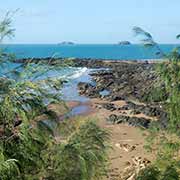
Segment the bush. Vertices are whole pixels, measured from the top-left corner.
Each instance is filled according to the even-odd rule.
[[[161,180],[159,179],[160,177],[160,172],[157,167],[154,166],[150,166],[140,171],[138,175],[135,179],[136,180]]]
[[[104,130],[98,127],[94,122],[90,121],[83,124],[70,136],[65,144],[61,144],[61,146],[57,145],[54,152],[54,156],[51,160],[51,164],[53,164],[53,170],[49,172],[48,179],[56,179],[61,178],[61,180],[91,180],[102,179],[102,176],[106,174],[107,148],[107,143],[109,138],[109,134]],[[49,157],[53,157],[50,154]]]

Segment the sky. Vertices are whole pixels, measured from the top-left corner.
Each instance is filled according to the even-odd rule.
[[[180,10],[179,12],[180,4],[180,0],[105,0],[0,0],[0,18],[2,19],[3,15],[8,11],[12,11],[19,9],[13,18],[13,26],[16,30],[15,37],[7,42],[16,43],[28,43],[32,44],[37,43],[44,44],[55,43],[59,43],[63,41],[70,41],[82,44],[112,44],[122,41],[127,40],[134,43],[138,42],[137,38],[133,35],[132,29],[134,26],[138,26],[151,33],[156,41],[160,43],[178,43],[175,36],[180,33]]]

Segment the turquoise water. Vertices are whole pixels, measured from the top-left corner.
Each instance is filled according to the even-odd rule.
[[[75,67],[67,67],[62,69],[46,71],[41,75],[41,70],[39,75],[38,77],[38,73],[34,73],[29,76],[26,77],[29,80],[35,80],[47,78],[61,79],[67,81],[63,86],[61,90],[60,89],[61,97],[62,99],[68,101],[77,101],[84,102],[88,101],[88,98],[79,95],[77,86],[79,82],[91,82],[91,77],[88,73],[92,70],[86,68],[86,67],[81,68]],[[3,63],[0,63],[0,77],[4,77],[13,79],[17,81],[25,80],[23,76],[21,80],[21,76],[16,76],[16,73],[13,73],[15,69],[19,72],[23,71],[21,64],[17,63],[12,63],[8,61],[7,61]]]
[[[156,59],[160,58],[156,55],[156,53],[155,49],[148,49],[144,47],[141,45],[123,45],[125,46],[119,45],[65,45],[48,44],[44,45],[4,45],[5,50],[9,52],[14,53],[16,54],[17,58],[29,58],[27,57],[34,58],[50,57],[54,56],[59,57],[63,57],[86,58],[107,59],[133,60],[152,59]],[[168,52],[172,50],[173,48],[177,47],[177,45],[165,44],[164,45],[160,45],[163,51]]]
[[[155,59],[160,58],[154,54],[156,53],[155,49],[149,49],[145,48],[141,45],[128,45],[124,46],[118,45],[3,45],[4,50],[11,53],[15,54],[17,58],[42,58],[55,56],[56,57],[61,57],[88,58],[103,59],[132,60]],[[89,100],[85,97],[78,95],[77,84],[80,82],[91,82],[91,78],[89,75],[89,69],[85,68],[68,68],[57,71],[48,72],[45,76],[50,76],[56,78],[63,78],[69,81],[63,87],[61,91],[63,99],[69,101],[76,100],[74,101],[79,101],[83,102]],[[6,66],[0,66],[0,76],[2,76],[11,69],[18,65],[16,64],[6,63]],[[166,52],[170,51],[178,45],[159,45]],[[107,93],[106,91],[101,93]]]

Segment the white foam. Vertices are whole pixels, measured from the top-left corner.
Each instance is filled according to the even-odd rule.
[[[68,78],[70,79],[76,79],[80,77],[87,72],[88,68],[84,67],[83,68],[79,68],[78,70],[74,72],[75,73]]]

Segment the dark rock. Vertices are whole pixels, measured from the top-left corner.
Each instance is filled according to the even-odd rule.
[[[134,115],[140,114],[142,113],[138,110],[135,109],[130,112],[130,113]]]
[[[168,119],[169,121],[168,114],[165,112],[161,112],[159,120],[160,126],[161,128],[166,129],[168,126]]]
[[[105,103],[107,104],[103,104],[102,107],[108,110],[112,111],[116,110],[116,108],[114,104],[110,103]]]
[[[127,123],[132,126],[147,128],[148,128],[151,122],[151,120],[149,119],[137,117],[133,117],[121,115],[118,116],[114,114],[112,114],[112,116],[111,114],[107,120],[108,121],[114,124]]]
[[[124,105],[124,106],[118,108],[118,110],[121,110],[119,111],[124,110],[129,110],[129,109],[128,105]]]
[[[117,44],[121,45],[128,45],[132,44],[128,41],[122,41]]]
[[[105,63],[106,62],[102,63],[101,67],[110,67],[110,69],[108,70],[101,70],[96,72],[92,74],[93,78],[93,79],[96,83],[96,86],[100,89],[106,89],[110,91],[112,95],[108,96],[110,100],[114,101],[119,100],[123,100],[131,97],[139,100],[143,100],[143,96],[152,85],[153,83],[157,78],[157,77],[154,73],[153,68],[154,70],[154,66],[152,63],[150,64],[146,62],[142,63],[138,63],[132,62],[131,63],[125,62],[113,62]]]
[[[107,120],[108,121],[114,124],[115,123],[118,121],[118,116],[114,114],[111,114]]]
[[[134,126],[146,128],[148,128],[150,124],[151,120],[150,119],[135,117],[130,117],[128,120],[128,124]]]
[[[93,87],[90,83],[80,82],[78,85],[78,89],[80,94],[85,94],[88,90],[93,88]]]
[[[140,113],[144,114],[148,116],[155,117],[161,117],[161,116],[165,117],[163,109],[157,106],[143,105],[139,105],[134,103],[130,101],[125,102],[128,103],[122,107],[119,108],[119,110],[133,110],[131,111],[135,113],[133,114],[138,114]]]
[[[125,100],[125,96],[124,98],[123,95],[111,95],[111,97],[110,95],[108,99],[111,101]]]
[[[100,97],[100,93],[99,95],[100,89],[98,89],[91,84],[90,83],[80,82],[78,85],[78,90],[80,95],[85,95],[89,97],[95,98]]]

